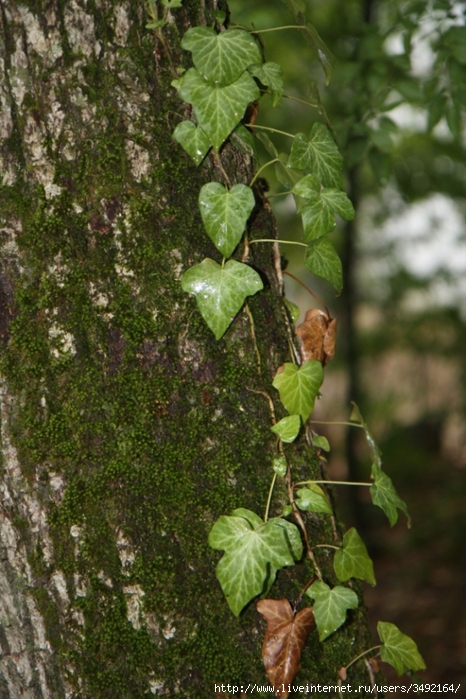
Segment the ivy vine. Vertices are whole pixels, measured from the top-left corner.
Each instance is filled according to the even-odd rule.
[[[199,208],[206,232],[221,255],[220,262],[209,258],[185,271],[180,282],[184,291],[194,295],[199,311],[217,340],[222,337],[248,298],[264,288],[259,274],[245,261],[239,262],[230,258],[245,236],[245,228],[255,204],[253,185],[261,170],[274,165],[277,180],[293,194],[303,227],[304,267],[327,281],[339,292],[342,287],[342,264],[328,234],[335,228],[335,214],[348,221],[356,215],[344,188],[343,161],[322,106],[318,107],[325,123],[315,122],[309,133],[283,134],[291,139],[289,153],[280,153],[267,133],[275,131],[262,125],[245,123],[246,110],[266,93],[271,95],[274,108],[285,93],[280,65],[264,60],[257,35],[273,29],[249,31],[240,27],[224,28],[225,14],[218,11],[216,27],[192,27],[184,35],[180,46],[191,53],[193,66],[172,82],[183,102],[192,106],[193,119],[178,123],[172,135],[198,166],[212,149],[221,168],[220,148],[229,139],[254,156],[258,140],[271,156],[248,185],[228,181],[205,183],[199,194]],[[315,624],[321,643],[346,621],[347,611],[360,605],[357,594],[347,584],[353,577],[375,585],[374,567],[365,545],[355,528],[347,530],[340,545],[318,544],[334,550],[333,567],[339,583],[332,588],[323,580],[300,511],[331,515],[333,510],[323,486],[337,481],[309,480],[295,483],[282,445],[293,442],[306,426],[323,381],[325,362],[333,356],[328,337],[329,319],[320,311],[323,328],[322,343],[328,346],[321,356],[300,363],[295,358],[278,369],[272,384],[289,416],[277,422],[272,408],[272,432],[278,437],[277,454],[271,469],[271,484],[264,517],[242,507],[218,518],[209,534],[210,547],[223,552],[215,572],[231,611],[237,617],[252,599],[261,597],[257,607],[268,622],[267,634],[274,634],[274,653],[264,650],[264,663],[269,680],[276,685],[291,682],[299,667],[299,658],[305,641]],[[378,622],[379,644],[353,659],[345,668],[335,669],[341,680],[346,678],[346,670],[365,655],[377,653],[400,674],[425,668],[414,641],[389,622]],[[371,481],[355,484],[368,486],[373,504],[381,508],[393,526],[400,510],[409,518],[407,508],[384,471],[379,449],[355,404],[347,424],[364,430],[372,460]],[[311,561],[314,573],[292,609],[286,600],[267,599],[278,570],[298,563],[305,553]],[[333,71],[333,57],[312,25],[306,21],[300,0],[285,2],[294,15],[296,29],[302,33],[318,55],[329,82]],[[276,478],[284,479],[290,500],[281,517],[268,518]],[[168,11],[181,5],[180,0],[163,0],[164,16],[158,19],[154,2],[149,0],[150,27],[162,42]],[[330,448],[326,439],[311,432],[313,446],[327,452]],[[314,603],[298,612],[296,608],[304,596]],[[278,241],[250,240],[251,243]],[[277,696],[289,696],[285,690]]]

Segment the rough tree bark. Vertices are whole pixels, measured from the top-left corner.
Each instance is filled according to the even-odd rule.
[[[277,367],[289,359],[290,325],[284,309],[273,246],[253,246],[249,260],[263,277],[265,291],[249,300],[260,358],[259,365],[247,312],[243,311],[218,343],[178,282],[183,269],[207,256],[219,257],[203,230],[196,203],[201,184],[223,176],[212,158],[197,170],[169,134],[186,113],[170,83],[173,77],[167,55],[147,28],[144,0],[1,0],[0,69],[1,360],[2,382],[2,447],[0,519],[0,696],[27,699],[139,698],[146,696],[214,697],[214,683],[267,683],[260,656],[264,624],[252,603],[238,621],[230,612],[214,575],[218,553],[208,549],[207,533],[218,516],[240,506],[263,512],[275,449],[267,391],[272,395],[278,416],[284,415],[270,384]],[[336,670],[369,644],[363,611],[353,612],[344,628],[320,646],[314,633],[303,654],[302,681],[335,681]],[[188,0],[172,15],[166,34],[175,66],[188,59],[179,48],[180,37],[190,25],[212,23],[215,0]],[[281,571],[273,596],[293,598],[312,571],[305,562],[294,571]],[[246,182],[255,164],[231,145],[222,154],[224,168]],[[304,439],[287,450],[296,470],[310,476],[320,467]],[[274,235],[274,220],[258,194],[252,224],[256,238]],[[328,523],[308,518],[312,541],[325,537]],[[286,495],[278,490],[274,508],[279,514]],[[322,565],[332,580],[323,549],[318,549]]]

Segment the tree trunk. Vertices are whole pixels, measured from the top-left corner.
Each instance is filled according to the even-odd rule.
[[[261,273],[266,290],[247,301],[254,325],[244,309],[218,343],[178,281],[183,270],[207,256],[219,259],[203,228],[196,201],[201,184],[223,176],[214,158],[197,169],[171,137],[175,125],[189,114],[171,86],[172,68],[187,60],[179,46],[180,37],[192,24],[212,24],[216,0],[186,0],[164,30],[171,56],[145,26],[148,20],[143,0],[0,0],[2,15],[0,55],[1,287],[2,450],[0,520],[0,697],[23,698],[117,699],[155,696],[215,697],[215,684],[267,684],[261,658],[264,624],[252,603],[237,621],[229,610],[214,574],[219,555],[208,547],[207,536],[216,518],[240,506],[264,513],[276,441],[271,432],[270,393],[279,417],[284,414],[271,383],[277,369],[289,356],[290,327],[283,303],[279,274],[272,246],[252,246],[248,261]],[[362,610],[355,611],[342,630],[321,644],[313,633],[302,656],[301,681],[335,682],[337,670],[369,644]],[[294,598],[313,571],[307,563],[280,572],[272,596]],[[304,438],[286,452],[296,471],[310,478],[321,467]],[[231,144],[221,154],[224,169],[246,183],[255,165]],[[274,236],[274,221],[259,195],[252,223],[255,237]],[[313,518],[307,520],[312,541],[329,540],[329,521]],[[279,515],[287,495],[278,488],[272,510]],[[330,581],[333,574],[323,549],[316,550]]]

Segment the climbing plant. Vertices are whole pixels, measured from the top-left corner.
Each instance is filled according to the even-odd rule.
[[[264,94],[270,94],[273,108],[278,105],[285,91],[280,64],[265,60],[260,39],[261,31],[228,25],[225,13],[217,11],[215,27],[197,26],[187,30],[180,45],[191,54],[193,66],[172,82],[182,100],[192,107],[191,118],[179,122],[172,135],[198,166],[210,152],[223,176],[223,182],[207,182],[199,192],[199,208],[205,230],[219,252],[218,260],[208,258],[184,271],[180,282],[184,291],[194,296],[200,313],[217,340],[221,339],[249,297],[261,292],[264,286],[259,272],[248,261],[250,245],[260,243],[298,244],[304,247],[303,264],[310,272],[328,281],[339,293],[343,285],[341,261],[329,235],[335,227],[335,215],[347,221],[354,218],[355,212],[345,190],[343,161],[325,111],[321,109],[322,121],[316,121],[307,133],[278,132],[291,140],[288,152],[279,152],[270,136],[275,131],[256,122],[257,103]],[[324,311],[311,311],[296,332],[298,342],[290,342],[290,361],[277,368],[270,391],[276,390],[288,415],[277,422],[270,393],[265,394],[271,409],[271,430],[276,436],[276,456],[271,465],[271,483],[263,517],[248,509],[239,508],[218,518],[210,531],[209,545],[223,553],[215,572],[232,613],[238,617],[247,604],[259,596],[257,607],[268,623],[263,650],[265,669],[278,697],[287,697],[307,636],[316,625],[321,643],[344,624],[348,610],[358,607],[360,600],[352,585],[353,578],[376,584],[373,565],[364,543],[355,528],[349,529],[335,546],[338,537],[318,546],[334,550],[333,567],[338,583],[332,587],[325,580],[314,554],[315,547],[308,533],[302,512],[333,518],[333,508],[325,487],[336,483],[323,478],[295,481],[285,448],[303,431],[324,462],[323,453],[330,448],[326,439],[316,433],[308,423],[324,378],[324,366],[334,355],[335,323]],[[277,179],[295,198],[297,211],[302,221],[302,242],[254,238],[254,230],[246,230],[257,197],[264,195],[255,187],[260,172],[273,165]],[[361,657],[376,653],[400,673],[422,670],[425,666],[414,641],[389,622],[378,622],[380,644],[355,657],[345,668],[335,668],[339,683],[347,679],[347,669]],[[383,509],[391,525],[397,522],[399,509],[409,518],[407,508],[382,466],[380,452],[355,403],[347,424],[364,430],[372,461],[370,482],[351,484],[368,486],[373,504]],[[222,148],[228,140],[254,158],[258,141],[271,156],[248,183],[232,181],[222,167]],[[293,603],[269,598],[278,570],[298,563],[306,555],[314,572]],[[295,24],[286,26],[304,34],[320,61],[328,83],[332,78],[334,58],[305,16],[305,4],[300,0],[285,2],[294,16]],[[269,517],[276,479],[283,479],[289,499],[279,517]],[[159,21],[151,3],[153,21],[147,25],[161,35],[167,13]],[[176,1],[162,0],[166,10],[180,6]],[[243,247],[241,261],[232,258],[241,243]],[[303,598],[314,603],[298,611]],[[291,319],[296,320],[294,305],[288,302]]]

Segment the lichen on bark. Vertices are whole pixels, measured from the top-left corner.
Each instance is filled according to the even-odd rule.
[[[196,200],[201,185],[221,176],[213,159],[196,169],[170,136],[187,111],[171,87],[170,62],[146,25],[143,1],[90,0],[2,2],[0,45],[1,288],[2,464],[0,616],[1,625],[0,692],[10,697],[137,698],[150,695],[197,697],[213,696],[215,683],[265,682],[260,655],[262,624],[252,604],[238,620],[230,614],[214,575],[218,555],[207,546],[208,531],[218,516],[240,506],[260,512],[265,505],[275,451],[268,401],[258,391],[271,392],[279,417],[283,412],[270,384],[277,367],[289,358],[289,327],[272,249],[255,245],[248,259],[262,275],[266,290],[249,301],[261,363],[259,368],[248,315],[243,309],[224,337],[217,343],[178,281],[184,268],[216,253],[202,226]],[[312,638],[303,656],[303,677],[333,681],[339,664],[349,660],[367,638],[359,613],[323,648]],[[175,65],[188,60],[179,47],[180,36],[193,22],[212,23],[214,3],[191,0],[174,14],[165,31]],[[286,448],[297,472],[309,476],[319,471],[315,455],[304,442]],[[279,574],[275,596],[293,596],[310,572],[305,564]],[[231,145],[224,152],[224,166],[242,182],[251,176],[254,163]],[[274,236],[272,215],[259,196],[252,221],[258,236]],[[310,519],[310,532],[317,541],[325,535],[326,523]],[[279,490],[274,513],[280,514]]]

